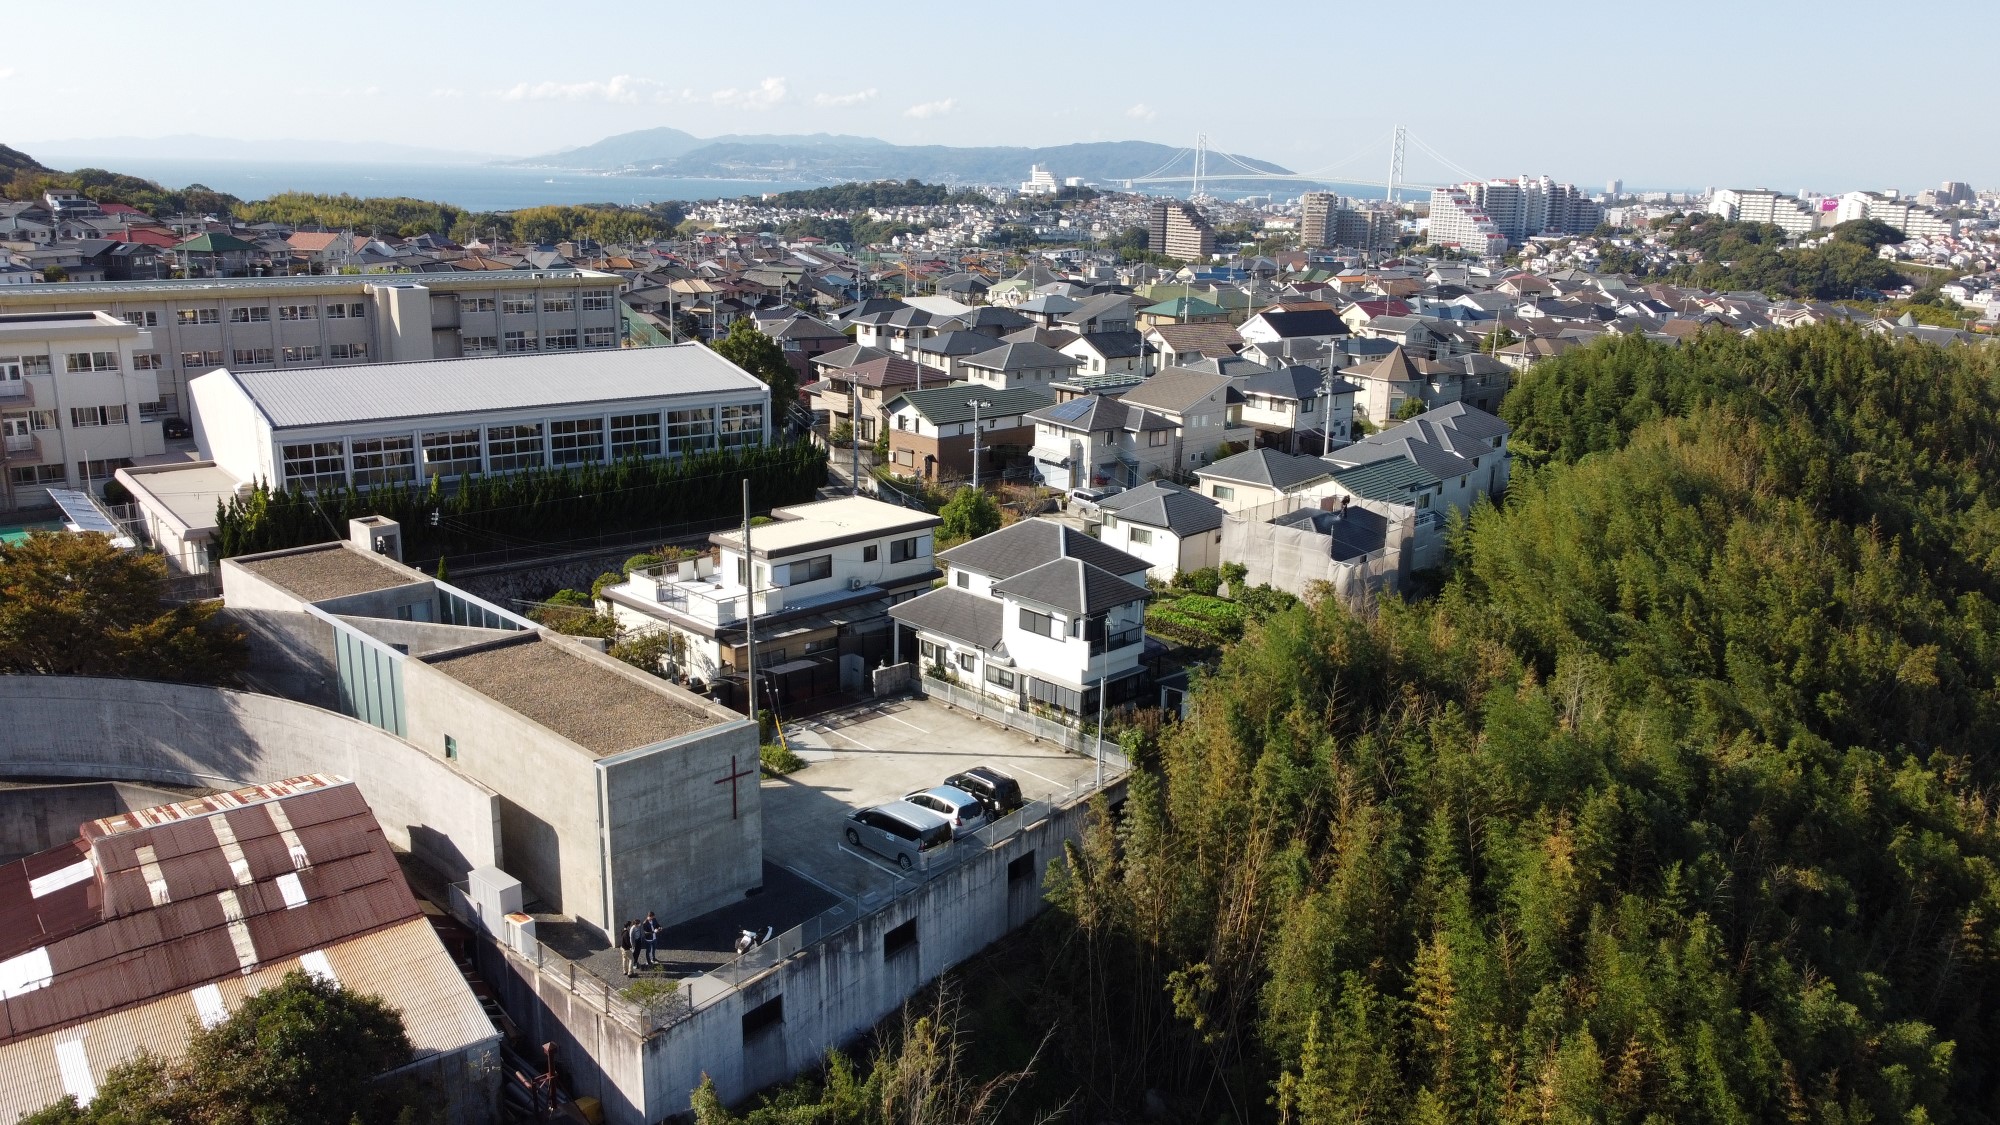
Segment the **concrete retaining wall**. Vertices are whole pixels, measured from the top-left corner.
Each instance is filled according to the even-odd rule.
[[[45,676],[0,676],[0,775],[33,778],[81,778],[229,788],[313,772],[333,773],[353,779],[369,802],[389,841],[421,858],[450,880],[461,880],[476,865],[502,866],[497,794],[443,762],[377,728],[330,711],[274,697],[213,688],[142,681]]]
[[[0,863],[65,844],[77,839],[79,826],[85,822],[138,809],[188,799],[193,790],[171,790],[121,782],[84,782],[0,787]]]

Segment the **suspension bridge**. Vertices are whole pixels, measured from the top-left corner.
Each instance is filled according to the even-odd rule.
[[[1322,167],[1295,173],[1282,173],[1259,169],[1226,152],[1210,148],[1205,133],[1198,136],[1194,146],[1181,149],[1158,168],[1144,176],[1120,180],[1126,190],[1149,184],[1191,184],[1191,196],[1201,196],[1204,184],[1258,182],[1316,183],[1385,188],[1388,200],[1395,203],[1404,188],[1426,190],[1445,185],[1412,181],[1405,178],[1406,145],[1411,145],[1463,179],[1477,179],[1481,177],[1448,158],[1417,137],[1410,135],[1403,125],[1395,125],[1391,136],[1388,179],[1374,180],[1351,174],[1349,170],[1368,157],[1380,158],[1380,149],[1372,144]],[[1191,172],[1173,172],[1191,156]]]

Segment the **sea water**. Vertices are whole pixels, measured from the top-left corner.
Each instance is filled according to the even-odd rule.
[[[597,203],[641,204],[654,201],[729,198],[810,187],[814,184],[747,180],[610,175],[572,170],[521,168],[474,164],[419,164],[133,159],[108,155],[88,160],[67,158],[65,165],[98,167],[150,179],[172,189],[198,184],[250,201],[289,191],[369,197],[407,197],[449,204],[474,211],[496,211],[543,205]]]

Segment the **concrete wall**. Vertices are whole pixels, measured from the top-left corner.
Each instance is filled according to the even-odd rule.
[[[707,1074],[726,1103],[822,1063],[826,1048],[849,1043],[893,1014],[916,991],[1027,922],[1043,909],[1042,885],[1049,863],[1059,862],[1064,842],[1079,839],[1089,810],[1081,805],[1058,811],[1008,840],[871,911],[868,904],[850,904],[846,909],[867,911],[854,924],[788,958],[736,990],[728,991],[680,1022],[642,1038],[521,957],[482,940],[479,965],[527,1036],[556,1044],[579,1094],[599,1097],[609,1125],[646,1125],[688,1111],[690,1094]],[[783,1021],[746,1039],[742,1028],[745,1012],[782,997]],[[885,955],[884,935],[914,918],[917,942],[892,955]],[[1010,878],[1010,864],[1033,853],[1016,878]]]
[[[377,728],[333,712],[284,699],[223,689],[142,681],[44,676],[0,676],[0,756],[0,773],[13,777],[115,779],[228,789],[317,771],[354,779],[392,843],[413,853],[453,881],[477,865],[505,866],[500,845],[498,796],[480,783]]]
[[[758,726],[753,720],[739,719],[685,737],[600,761],[611,886],[611,918],[640,917],[650,910],[669,920],[691,918],[737,901],[763,881]],[[730,774],[748,774],[723,783]]]
[[[0,863],[61,845],[77,839],[79,826],[88,821],[189,798],[192,790],[172,790],[121,782],[88,782],[63,784],[0,786]]]

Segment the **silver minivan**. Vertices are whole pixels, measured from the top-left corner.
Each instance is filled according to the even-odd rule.
[[[849,813],[844,831],[845,840],[851,845],[868,849],[894,861],[904,870],[912,869],[921,861],[922,854],[951,840],[952,826],[943,816],[907,801],[899,800]]]

